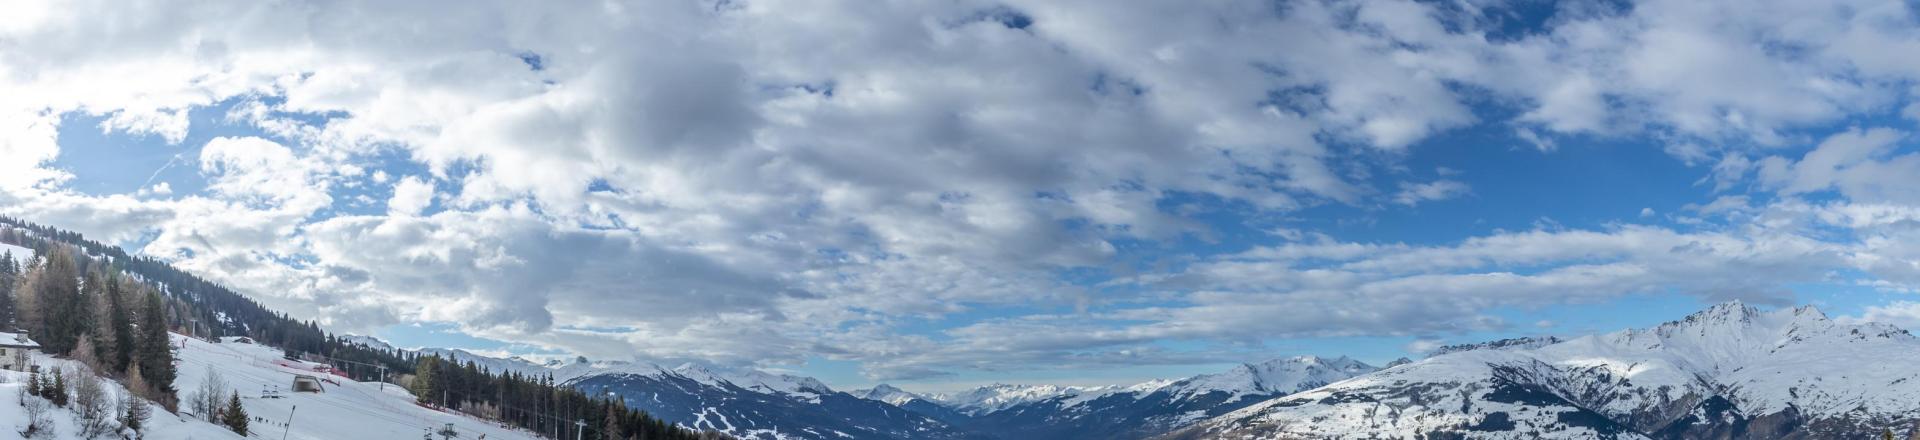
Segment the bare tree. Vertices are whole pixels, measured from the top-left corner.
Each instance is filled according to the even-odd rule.
[[[189,398],[189,410],[198,416],[210,422],[219,423],[218,415],[223,403],[222,398],[229,393],[226,383],[217,372],[209,371],[205,379]]]
[[[74,378],[73,408],[76,413],[76,426],[81,437],[91,439],[115,431],[118,420],[114,413],[114,402],[107,393],[102,379],[88,371],[74,371],[68,375]]]
[[[31,439],[52,436],[53,422],[49,414],[52,408],[51,402],[39,396],[27,395],[23,392],[20,401],[27,419],[27,424],[20,433],[22,437]]]
[[[120,424],[133,432],[133,438],[137,439],[143,437],[143,430],[152,413],[147,402],[134,394],[130,392],[122,395],[119,402]]]

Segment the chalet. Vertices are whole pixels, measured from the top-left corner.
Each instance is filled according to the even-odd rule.
[[[0,332],[0,370],[29,371],[31,367],[30,352],[41,348],[38,344],[29,339],[25,333],[12,333]]]

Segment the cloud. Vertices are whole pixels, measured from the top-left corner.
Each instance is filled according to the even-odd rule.
[[[599,355],[792,363],[816,355],[862,362],[874,376],[934,376],[962,368],[1195,362],[1230,358],[1234,347],[1171,351],[1155,344],[1185,339],[1228,346],[1287,336],[1448,334],[1511,327],[1488,311],[1674,292],[1706,299],[1790,300],[1781,284],[1819,279],[1835,268],[1858,269],[1893,285],[1920,285],[1904,217],[1917,172],[1899,128],[1843,129],[1800,156],[1809,129],[1892,108],[1902,86],[1920,78],[1920,66],[1895,55],[1920,46],[1909,4],[1879,3],[1642,1],[1629,7],[1556,5],[1553,20],[1508,27],[1506,5],[1397,1],[1133,3],[1046,1],[913,3],[817,0],[797,2],[543,3],[481,2],[405,4],[26,2],[0,29],[0,191],[0,211],[118,241],[249,292],[271,306],[336,325],[370,326],[414,320],[460,322],[468,333]],[[1216,254],[1173,244],[1221,234],[1208,218],[1262,221],[1329,205],[1406,207],[1473,194],[1466,178],[1413,181],[1396,172],[1435,135],[1487,125],[1549,155],[1588,135],[1653,140],[1688,165],[1710,165],[1717,201],[1694,209],[1694,228],[1618,225],[1566,230],[1493,231],[1424,244],[1339,240],[1314,230],[1290,234],[1289,243]],[[60,167],[59,125],[68,114],[101,117],[99,130],[184,143],[199,131],[192,112],[227,104],[226,122],[259,131],[215,138],[198,147],[203,192],[161,183],[130,195],[80,193]],[[1123,270],[1147,247],[1169,263]],[[1009,9],[1031,19],[1020,26],[983,17]],[[1828,206],[1798,201],[1832,193],[1846,200]]]
[[[1424,202],[1445,200],[1468,194],[1472,191],[1467,184],[1452,180],[1439,180],[1425,183],[1402,183],[1401,191],[1394,196],[1394,203],[1411,206]]]
[[[394,186],[392,198],[388,202],[389,216],[407,216],[418,215],[431,205],[435,196],[435,190],[432,184],[416,177],[410,176],[403,179]]]
[[[1860,316],[1839,316],[1836,321],[1845,324],[1856,324],[1868,322],[1875,322],[1888,324],[1908,329],[1920,328],[1920,302],[1906,301],[1896,301],[1885,305],[1868,306]]]

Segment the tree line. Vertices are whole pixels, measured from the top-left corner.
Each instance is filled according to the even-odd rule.
[[[72,252],[67,246],[47,246],[24,264],[8,252],[0,255],[0,291],[0,323],[0,328],[25,330],[45,352],[78,360],[103,376],[123,381],[129,390],[172,409],[176,396],[172,385],[175,374],[165,298],[149,286]]]
[[[628,407],[619,399],[590,396],[580,390],[556,384],[550,375],[532,376],[510,371],[495,373],[470,361],[464,362],[433,355],[420,358],[409,386],[421,404],[440,407],[506,423],[556,438],[570,438],[577,433],[588,439],[683,439],[718,438],[715,433],[697,433],[682,429]]]
[[[261,344],[282,348],[291,356],[314,354],[356,380],[391,380],[373,366],[385,366],[392,373],[414,372],[413,390],[422,404],[434,405],[518,427],[552,438],[571,438],[578,430],[588,439],[708,439],[722,436],[675,427],[613,399],[595,397],[552,380],[484,369],[410,351],[370,347],[323,331],[314,320],[303,321],[270,309],[226,287],[178,269],[160,259],[129,255],[121,248],[86,239],[83,235],[0,215],[0,242],[35,250],[33,261],[19,262],[0,254],[0,258],[0,327],[16,326],[28,330],[48,353],[62,354],[100,364],[96,371],[123,372],[121,377],[138,377],[154,391],[144,396],[176,411],[178,404],[168,330],[205,338],[246,336]],[[588,421],[584,430],[574,424],[579,420]]]

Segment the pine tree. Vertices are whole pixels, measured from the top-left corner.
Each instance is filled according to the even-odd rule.
[[[443,388],[438,372],[440,361],[439,356],[433,356],[420,359],[417,365],[414,379],[410,387],[419,402],[426,403],[438,402]]]
[[[45,390],[49,393],[48,397],[56,407],[65,407],[68,402],[68,387],[64,373],[60,370],[56,369],[53,375],[53,383],[51,389]]]
[[[146,296],[146,303],[141,312],[137,354],[139,370],[145,375],[145,379],[161,396],[171,396],[176,392],[172,385],[176,374],[174,365],[170,339],[166,324],[167,320],[166,310],[161,298],[157,293],[149,292]]]
[[[121,371],[129,368],[135,348],[138,344],[133,334],[131,310],[126,305],[126,298],[129,293],[137,290],[137,285],[132,285],[130,280],[121,276],[114,276],[109,281],[106,300],[109,313],[109,328],[102,333],[108,335],[113,342],[113,347],[106,347],[99,359],[112,371]]]
[[[234,432],[244,436],[248,435],[248,417],[236,391],[231,396],[226,407],[221,412],[221,423],[230,429]]]
[[[118,372],[125,366],[115,364],[112,358],[118,350],[119,341],[115,337],[111,324],[115,313],[111,299],[118,296],[118,283],[111,276],[100,271],[97,264],[94,269],[87,272],[82,285],[82,295],[90,313],[89,325],[82,332],[90,338],[92,343],[90,356],[96,361],[96,371]]]
[[[20,268],[11,251],[0,252],[0,330],[13,329],[15,324],[14,290],[20,274]]]
[[[44,392],[42,389],[42,375],[36,370],[30,374],[26,389],[27,394],[33,396],[44,396]]]

